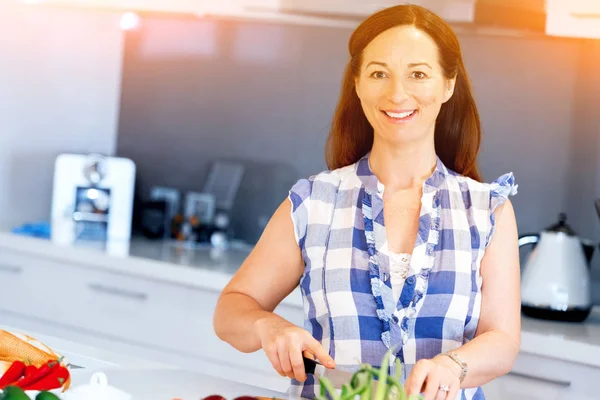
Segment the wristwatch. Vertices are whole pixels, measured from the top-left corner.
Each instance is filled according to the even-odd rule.
[[[460,383],[462,383],[468,371],[468,369],[466,361],[461,357],[458,354],[450,352],[448,352],[443,354],[447,356],[460,366],[461,370],[461,375],[460,373],[459,379]]]

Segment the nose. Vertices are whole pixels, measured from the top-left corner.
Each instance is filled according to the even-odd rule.
[[[390,80],[389,89],[388,95],[389,99],[392,103],[399,104],[408,98],[408,94],[406,89],[403,84],[402,80],[394,78]]]

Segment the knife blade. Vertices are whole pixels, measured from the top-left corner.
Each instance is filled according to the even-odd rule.
[[[327,368],[321,364],[314,360],[308,359],[310,358],[303,357],[305,370],[306,374],[311,374],[315,376],[316,383],[318,384],[318,377],[325,377],[330,380],[333,385],[336,389],[340,389],[344,384],[349,384],[354,373],[350,372],[341,370]]]

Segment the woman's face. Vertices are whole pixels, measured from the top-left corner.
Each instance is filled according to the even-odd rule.
[[[453,93],[455,80],[446,79],[438,60],[438,49],[432,38],[422,31],[412,26],[400,26],[385,31],[375,38],[363,51],[361,70],[356,80],[356,90],[366,117],[374,129],[375,136],[387,142],[399,144],[433,139],[435,123],[442,104],[450,99]]]

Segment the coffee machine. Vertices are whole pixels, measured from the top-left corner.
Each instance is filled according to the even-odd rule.
[[[136,170],[135,165],[131,159],[105,156],[100,154],[61,154],[55,159],[51,220],[51,237],[53,241],[64,243],[88,242],[113,243],[126,243],[130,240]]]

